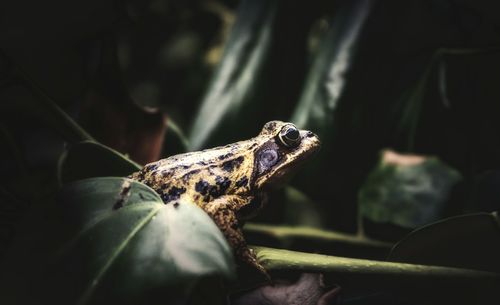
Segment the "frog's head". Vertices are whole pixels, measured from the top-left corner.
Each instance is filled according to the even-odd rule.
[[[261,132],[257,138],[260,138],[262,144],[258,146],[254,153],[254,171],[253,173],[254,189],[260,190],[282,184],[290,175],[301,164],[320,148],[320,142],[318,137],[312,132],[305,130],[300,130],[294,125],[290,123],[278,121],[272,121],[265,124]]]

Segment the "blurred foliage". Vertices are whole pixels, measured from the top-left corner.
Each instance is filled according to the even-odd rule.
[[[498,225],[499,221],[497,213],[490,214],[486,213],[479,213],[457,216],[422,227],[414,231],[396,244],[389,255],[389,260],[396,261],[456,267],[461,267],[480,270],[499,272],[500,266],[498,259],[500,252],[500,235],[498,229]]]
[[[312,228],[309,226],[297,226],[271,225],[255,223],[247,223],[244,228],[248,242],[265,246],[289,249],[300,251],[304,251],[319,252],[325,254],[352,257],[366,258],[379,260],[383,260],[387,256],[392,245],[391,243],[371,239],[361,235],[355,235],[321,229]]]
[[[452,186],[460,180],[460,174],[455,170],[444,164],[438,158],[409,155],[400,155],[386,150],[381,155],[381,159],[375,169],[368,175],[365,183],[359,193],[359,201],[360,217],[366,218],[375,223],[390,223],[405,228],[415,228],[442,218],[444,207]]]
[[[258,89],[258,84],[261,80],[262,74],[262,69],[270,47],[271,33],[274,23],[276,12],[277,1],[258,0],[254,1],[244,1],[239,8],[237,20],[228,39],[224,54],[200,107],[199,113],[195,117],[190,136],[190,150],[197,150],[206,146],[209,137],[224,129],[232,129],[239,125],[243,117],[255,117],[265,105],[259,101],[250,103],[254,97],[252,93]],[[247,128],[251,126],[243,126]]]
[[[244,0],[78,1],[69,5],[60,1],[38,2],[3,1],[0,6],[2,28],[0,32],[0,167],[0,250],[7,273],[1,277],[12,297],[49,297],[53,287],[61,287],[60,300],[85,303],[117,299],[132,303],[150,286],[152,299],[164,284],[183,302],[224,302],[224,285],[203,270],[194,270],[181,289],[165,277],[179,261],[162,262],[161,252],[181,248],[191,263],[204,260],[224,277],[232,274],[227,246],[209,221],[190,204],[175,210],[165,205],[145,186],[134,183],[131,190],[146,197],[126,197],[131,205],[117,211],[108,210],[119,200],[123,178],[101,178],[105,176],[124,176],[147,163],[173,154],[225,144],[255,136],[265,122],[274,119],[290,121],[321,136],[322,150],[282,192],[275,192],[259,218],[245,230],[249,240],[260,245],[368,259],[384,259],[390,242],[399,240],[412,229],[417,229],[396,245],[388,260],[497,272],[498,222],[496,214],[479,214],[453,218],[419,228],[438,219],[474,211],[497,212],[500,159],[498,73],[500,68],[499,3],[484,0],[390,1],[363,0],[313,1]],[[326,273],[347,289],[345,304],[392,304],[456,302],[485,303],[499,281],[487,281],[472,270],[392,264],[388,262],[362,261],[268,250],[279,271],[305,270]],[[159,240],[165,243],[145,258],[131,240],[117,261],[94,287],[92,282],[99,267],[123,236],[137,229],[136,221],[153,210],[158,216],[144,227],[187,235],[192,218],[201,222],[188,237],[204,242],[216,241],[218,249],[205,254],[197,243],[184,245],[170,235],[154,234],[140,240]],[[417,165],[388,165],[377,160],[380,151],[387,148],[425,160]],[[127,276],[132,267],[147,261],[164,269]],[[317,282],[298,282],[294,284],[325,292]],[[67,290],[66,272],[81,284]],[[401,291],[380,286],[401,279]],[[451,298],[453,284],[462,280],[460,293]],[[369,290],[363,283],[382,284]],[[315,264],[327,260],[324,270]],[[91,251],[103,248],[102,257]],[[411,289],[415,283],[426,291]],[[38,294],[24,293],[34,287]]]

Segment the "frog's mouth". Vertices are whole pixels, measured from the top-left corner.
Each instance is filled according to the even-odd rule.
[[[319,138],[313,133],[309,131],[300,131],[301,143],[296,148],[290,149],[284,149],[279,162],[265,174],[257,178],[255,182],[258,189],[276,188],[287,182],[288,180],[302,164],[319,150],[321,145]]]

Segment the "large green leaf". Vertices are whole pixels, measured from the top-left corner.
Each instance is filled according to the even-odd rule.
[[[209,217],[194,204],[187,202],[165,205],[153,190],[142,184],[128,179],[107,177],[82,180],[66,185],[51,206],[33,212],[23,225],[23,232],[4,258],[0,280],[2,289],[0,304],[95,304],[114,303],[137,304],[149,303],[168,304],[198,300],[208,286],[210,292],[203,296],[201,303],[209,303],[222,297],[221,280],[233,276],[232,252],[222,234]]]

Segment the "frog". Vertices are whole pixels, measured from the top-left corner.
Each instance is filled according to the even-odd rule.
[[[292,123],[280,121],[271,121],[266,123],[256,137],[226,145],[194,152],[179,154],[147,164],[140,170],[131,174],[129,178],[146,184],[159,194],[164,203],[176,206],[181,202],[192,202],[205,211],[221,231],[231,247],[237,259],[252,266],[269,278],[267,271],[257,260],[254,252],[248,247],[242,232],[242,224],[257,214],[267,202],[267,193],[272,189],[284,185],[300,165],[320,149],[320,141],[317,135],[307,130],[300,130]]]

